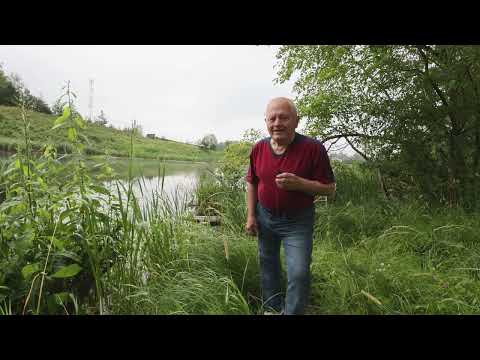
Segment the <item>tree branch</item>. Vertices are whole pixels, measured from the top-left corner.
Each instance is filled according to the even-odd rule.
[[[367,157],[367,155],[362,152],[352,144],[352,142],[347,138],[349,137],[345,137],[345,139],[350,146],[351,146],[353,150],[359,154],[364,160],[369,161],[371,160]]]
[[[327,137],[320,141],[323,143],[324,143],[327,141],[334,139],[350,137],[354,137],[373,138],[380,138],[379,136],[375,136],[358,133],[343,133],[339,134],[333,135]]]
[[[330,151],[331,147],[337,143],[341,138],[342,137],[338,137],[336,140],[329,145],[328,149],[326,149],[327,153]]]
[[[429,73],[428,62],[428,58],[426,54],[422,50],[421,46],[416,46],[417,49],[424,62],[425,70],[424,74],[436,93],[439,97],[447,112],[449,116],[452,125],[452,129],[454,134],[458,133],[456,118],[451,110],[448,102],[446,97],[443,93],[439,87],[431,78]]]

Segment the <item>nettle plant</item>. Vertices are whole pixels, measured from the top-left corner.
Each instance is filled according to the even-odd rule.
[[[120,237],[120,217],[116,200],[104,186],[100,185],[99,179],[111,176],[112,170],[108,165],[100,164],[102,172],[95,178],[89,175],[83,156],[85,145],[89,141],[82,133],[87,123],[75,109],[74,103],[75,95],[67,81],[62,98],[63,113],[55,120],[52,130],[64,127],[67,142],[73,151],[71,155],[57,156],[57,146],[51,143],[44,144],[41,154],[33,154],[30,137],[30,124],[28,116],[28,104],[20,95],[19,102],[20,114],[24,132],[24,142],[6,164],[0,178],[4,201],[0,205],[0,303],[11,304],[12,312],[24,314],[59,313],[65,314],[86,312],[90,306],[103,312],[103,294],[102,277],[115,260],[115,245]],[[85,308],[79,307],[80,302]]]

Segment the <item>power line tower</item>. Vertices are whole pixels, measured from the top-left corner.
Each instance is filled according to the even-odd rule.
[[[90,88],[89,95],[89,120],[92,121],[93,121],[93,103],[94,85],[94,81],[95,80],[91,79],[89,81]]]

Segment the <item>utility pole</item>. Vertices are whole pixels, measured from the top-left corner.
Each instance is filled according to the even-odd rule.
[[[93,122],[93,103],[94,85],[94,81],[95,80],[91,79],[89,81],[90,88],[89,95],[89,120]]]

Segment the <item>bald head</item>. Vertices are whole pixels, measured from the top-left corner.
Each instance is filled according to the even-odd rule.
[[[297,110],[295,105],[293,101],[292,100],[285,97],[276,97],[278,98],[273,98],[267,105],[266,111],[266,115],[268,114],[270,106],[271,107],[277,105],[283,106],[287,106],[290,112],[294,118],[297,118],[298,116]]]
[[[267,129],[273,140],[278,144],[287,144],[294,140],[295,130],[299,124],[299,119],[296,108],[292,100],[283,97],[279,97],[273,99],[268,103],[265,116],[265,120],[267,127]]]

